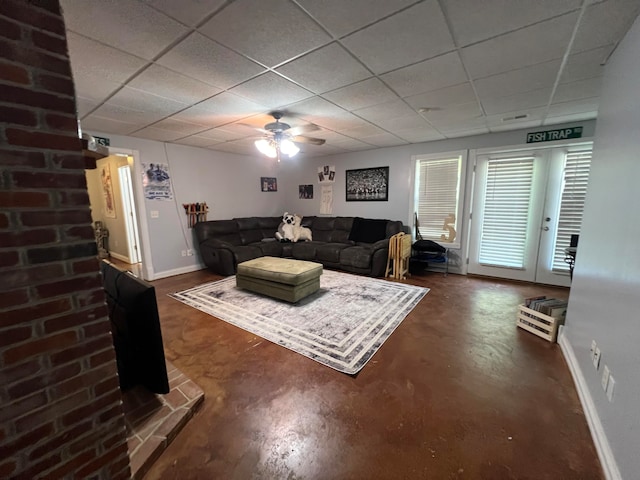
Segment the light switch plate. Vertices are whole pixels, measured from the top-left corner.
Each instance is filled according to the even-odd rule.
[[[601,352],[599,348],[597,347],[595,348],[593,359],[593,364],[596,370],[600,369],[599,368],[600,361],[601,357]]]
[[[610,372],[608,367],[609,366],[605,365],[603,371],[601,382],[602,387],[605,392],[607,391],[608,384],[610,376]]]
[[[613,401],[613,397],[615,384],[616,383],[614,377],[610,375],[608,381],[607,389],[606,390],[606,394],[609,401],[611,402]]]

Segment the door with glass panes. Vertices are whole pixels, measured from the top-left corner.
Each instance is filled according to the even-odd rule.
[[[591,142],[569,146],[477,154],[476,159],[468,273],[563,286],[570,286],[569,266],[565,260],[565,250],[570,244],[571,236],[580,232],[591,157]]]

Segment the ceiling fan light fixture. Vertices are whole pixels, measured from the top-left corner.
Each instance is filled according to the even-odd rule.
[[[257,149],[263,154],[271,158],[275,158],[277,156],[277,152],[276,147],[273,141],[270,141],[264,138],[257,140],[254,143]]]
[[[280,145],[280,149],[282,153],[288,155],[290,158],[296,155],[300,150],[291,140],[285,138],[285,139],[281,140]]]

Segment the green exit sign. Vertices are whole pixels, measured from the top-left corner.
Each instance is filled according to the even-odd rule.
[[[97,145],[110,146],[110,139],[106,137],[104,137],[94,136]]]
[[[554,141],[578,138],[582,138],[583,126],[568,128],[544,131],[528,133],[526,143],[533,143]]]

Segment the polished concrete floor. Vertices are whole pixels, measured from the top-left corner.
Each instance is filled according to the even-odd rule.
[[[204,390],[205,403],[146,474],[145,479],[515,479],[584,480],[604,478],[577,393],[560,348],[516,327],[516,307],[525,297],[540,294],[566,299],[569,290],[521,283],[434,273],[413,276],[407,282],[431,288],[430,292],[408,316],[357,376],[345,375],[171,299],[166,294],[220,278],[206,270],[155,281],[167,358]]]

